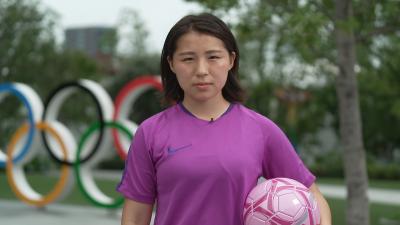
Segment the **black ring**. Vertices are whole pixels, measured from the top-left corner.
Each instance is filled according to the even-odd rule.
[[[82,85],[79,82],[74,81],[68,82],[63,84],[59,86],[51,92],[45,103],[42,119],[43,122],[45,122],[46,115],[48,111],[48,106],[56,94],[66,88],[72,87],[76,87],[89,94],[94,101],[98,112],[98,120],[100,123],[100,132],[97,140],[95,144],[93,149],[91,150],[89,154],[82,159],[76,159],[82,164],[89,160],[96,153],[100,146],[103,137],[105,125],[104,116],[101,107],[100,103],[90,89]],[[51,149],[46,137],[45,132],[42,131],[41,134],[42,138],[45,148],[53,159],[58,163],[67,165],[71,166],[77,162],[72,162],[67,160],[59,159]]]

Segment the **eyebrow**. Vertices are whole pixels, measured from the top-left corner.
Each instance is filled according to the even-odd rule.
[[[182,52],[178,54],[178,56],[182,56],[191,55],[195,55],[195,53],[193,52]]]
[[[206,54],[218,53],[222,53],[224,51],[220,50],[208,50],[210,51],[206,51]]]
[[[195,55],[195,52],[189,51],[184,52],[178,53],[178,56]],[[206,51],[206,54],[220,53],[224,51],[221,50],[210,50]]]

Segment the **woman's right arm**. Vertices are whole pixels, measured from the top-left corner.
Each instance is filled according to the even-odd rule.
[[[153,205],[139,202],[135,201],[125,198],[125,201],[122,213],[122,216],[121,225],[149,225],[151,220],[152,214]]]

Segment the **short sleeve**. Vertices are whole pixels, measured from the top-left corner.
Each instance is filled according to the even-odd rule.
[[[127,198],[144,203],[153,204],[155,200],[156,196],[155,171],[153,163],[149,149],[146,144],[146,141],[142,125],[140,126],[136,132],[129,150],[127,158],[125,162],[125,167],[121,181],[117,188],[117,191],[124,195]]]
[[[263,161],[263,176],[267,179],[278,177],[284,177],[293,179],[298,181],[303,184],[307,187],[310,187],[315,180],[315,177],[308,169],[304,164],[294,149],[292,145],[286,136],[283,132],[277,125],[271,121],[270,125],[266,134],[267,137]]]

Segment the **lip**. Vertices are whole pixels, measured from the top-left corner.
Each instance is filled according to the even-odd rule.
[[[194,86],[202,87],[207,86],[213,84],[211,83],[201,82],[199,83],[195,83]]]

